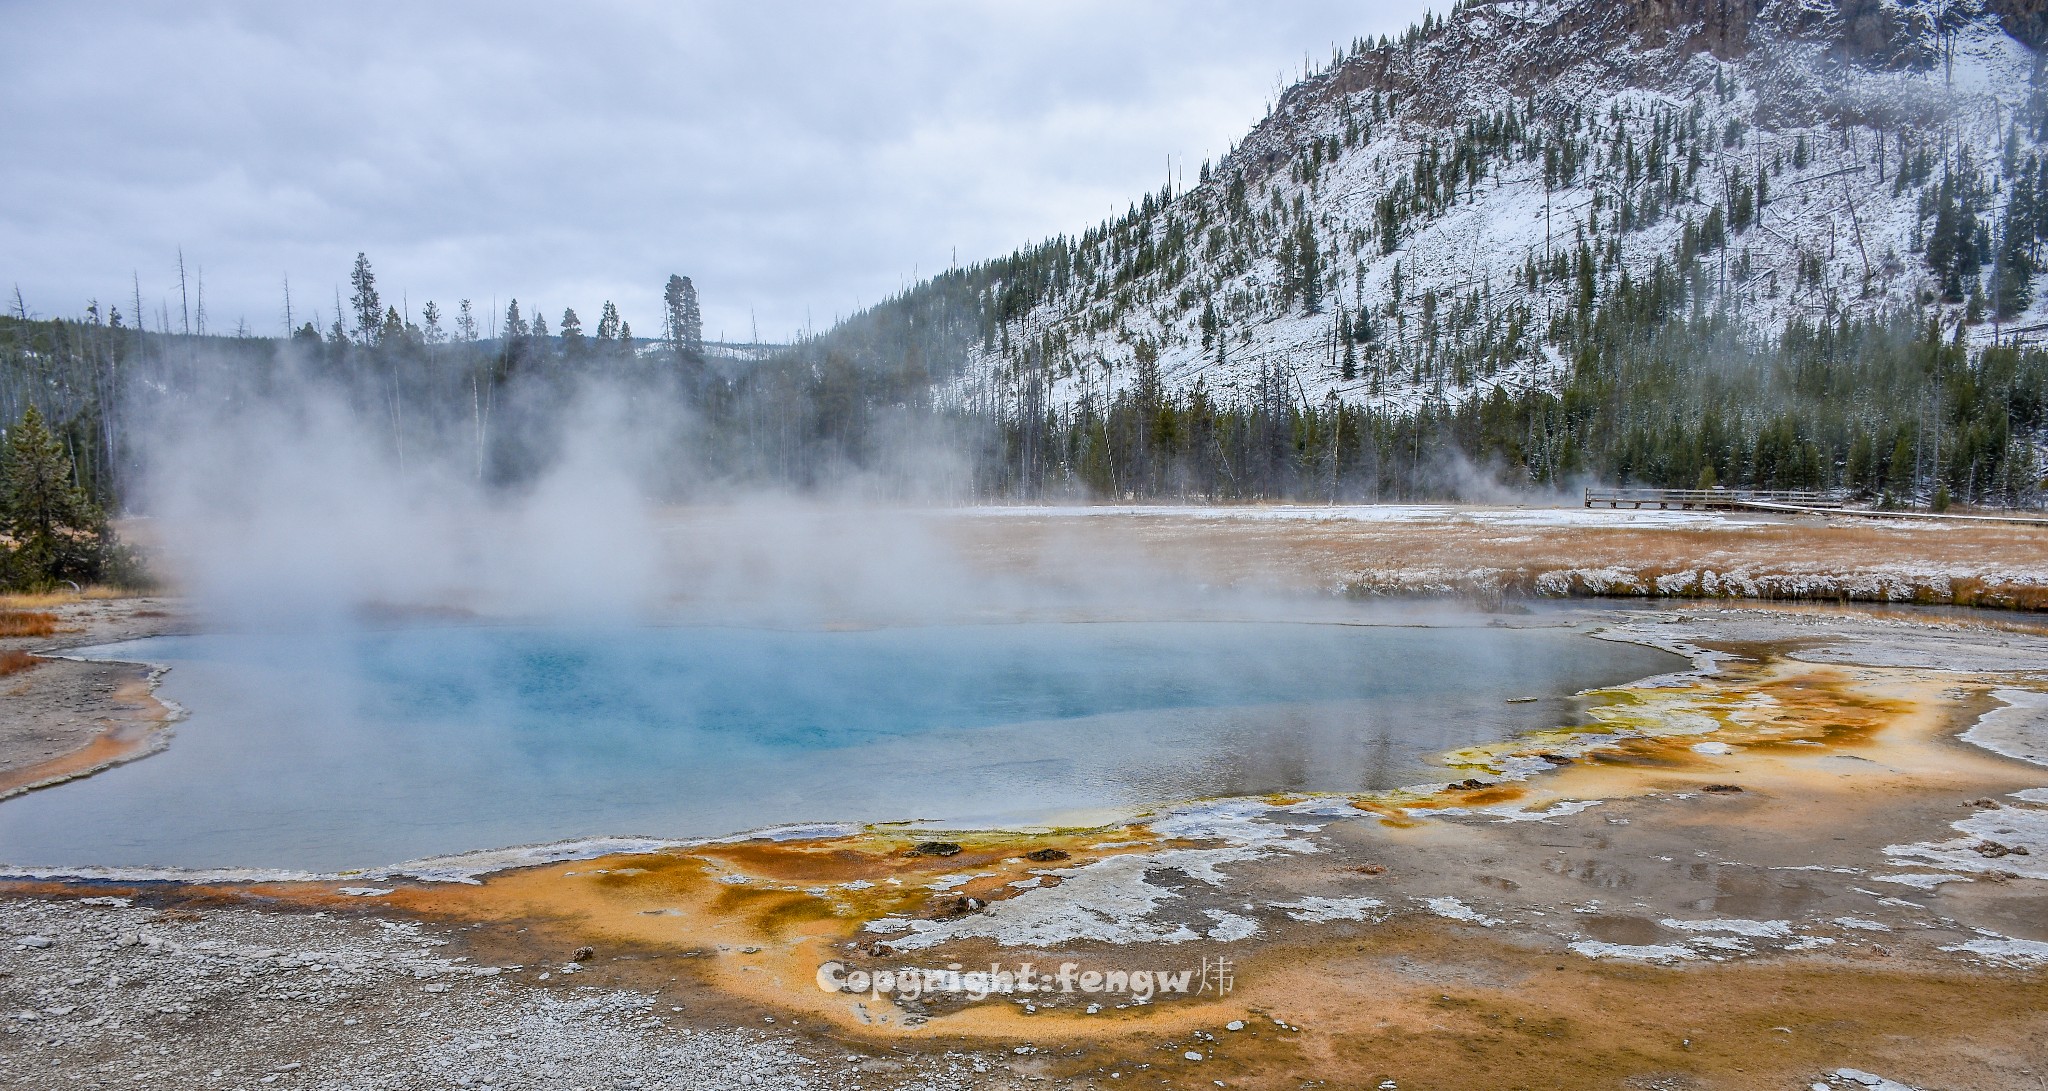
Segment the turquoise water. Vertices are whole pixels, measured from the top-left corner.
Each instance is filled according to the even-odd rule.
[[[1035,821],[1191,798],[1282,790],[1351,791],[1433,779],[1427,758],[1446,749],[1555,723],[1571,712],[1565,694],[1671,669],[1673,657],[1564,630],[1181,622],[1176,623],[967,625],[837,632],[685,627],[613,629],[427,628],[321,634],[244,633],[160,638],[93,650],[94,656],[170,664],[160,693],[191,711],[166,752],[78,781],[0,804],[0,863],[28,866],[258,867],[344,869],[477,849],[605,835],[705,836],[789,822],[919,820],[959,824]],[[1559,700],[1506,706],[1505,698],[1541,695]]]

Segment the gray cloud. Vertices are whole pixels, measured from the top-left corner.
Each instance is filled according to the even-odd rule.
[[[1256,121],[1278,84],[1353,35],[1397,32],[1422,13],[1420,0],[1230,4],[1218,0],[991,3],[890,0],[860,5],[823,3],[520,5],[498,3],[302,5],[198,3],[151,5],[8,4],[11,53],[0,86],[0,284],[19,284],[33,312],[76,315],[93,296],[126,309],[134,269],[153,325],[160,300],[177,315],[175,251],[204,271],[211,331],[282,329],[281,277],[290,274],[297,315],[327,318],[355,251],[368,251],[391,300],[540,304],[552,320],[570,305],[591,322],[604,299],[615,300],[643,337],[656,333],[659,286],[671,271],[693,275],[705,299],[707,333],[743,338],[754,314],[764,337],[784,338],[810,318],[819,327],[948,263],[986,258],[1038,237],[1083,227],[1163,180],[1171,156],[1193,171]]]

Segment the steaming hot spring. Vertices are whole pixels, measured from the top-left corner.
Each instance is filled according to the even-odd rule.
[[[1444,779],[1433,754],[1560,721],[1568,694],[1669,669],[1675,659],[1647,648],[1592,639],[1572,628],[1360,624],[1354,623],[1180,621],[923,624],[879,628],[501,625],[231,631],[151,639],[93,649],[89,655],[170,665],[158,695],[190,712],[164,752],[0,807],[0,842],[14,865],[342,870],[482,849],[616,835],[692,838],[793,823],[911,821],[949,827],[1090,822],[1176,800],[1282,791],[1355,791]]]

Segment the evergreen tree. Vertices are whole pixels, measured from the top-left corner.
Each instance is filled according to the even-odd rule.
[[[40,411],[32,404],[6,438],[4,453],[0,453],[0,536],[4,536],[4,554],[0,554],[0,584],[15,590],[44,591],[66,581],[82,584],[96,582],[108,576],[109,560],[117,554],[104,514],[76,484],[73,462],[63,446],[49,430]]]
[[[364,345],[374,344],[382,332],[384,311],[375,283],[375,276],[364,252],[358,252],[350,278],[352,290],[351,303],[356,319],[357,338]]]
[[[666,338],[678,361],[687,367],[701,366],[704,360],[702,336],[702,320],[696,291],[689,277],[671,275],[664,290]]]
[[[2033,241],[2031,228],[2033,217],[2031,188],[2024,185],[2014,185],[2001,229],[1997,257],[1991,276],[1991,303],[1994,314],[2001,320],[2009,320],[2024,312],[2031,303],[2031,289],[2034,270],[2031,254]]]
[[[1295,247],[1297,267],[1296,273],[1299,292],[1303,301],[1305,311],[1311,315],[1321,311],[1321,292],[1322,266],[1315,234],[1310,223],[1304,222],[1299,229],[1299,237]]]

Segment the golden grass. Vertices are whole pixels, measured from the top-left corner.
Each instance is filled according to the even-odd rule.
[[[0,610],[0,638],[36,638],[51,636],[56,630],[57,617],[52,613],[20,610]]]
[[[105,601],[136,597],[144,592],[104,585],[92,585],[79,592],[69,590],[29,593],[12,593],[0,594],[0,610],[45,610],[85,601]]]
[[[0,678],[28,671],[38,665],[39,659],[19,650],[0,651]]]

